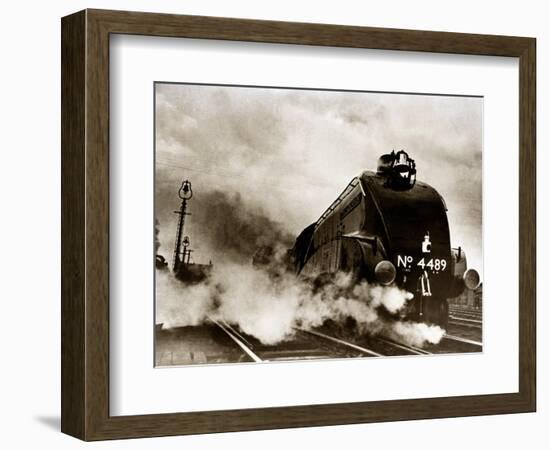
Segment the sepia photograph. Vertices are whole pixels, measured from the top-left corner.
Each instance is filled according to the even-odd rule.
[[[379,357],[421,357],[483,352],[483,247],[482,232],[483,96],[382,92],[156,82],[155,87],[155,217],[154,221],[155,323],[155,367]]]

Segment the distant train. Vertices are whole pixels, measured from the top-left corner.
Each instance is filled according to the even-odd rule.
[[[465,252],[460,248],[451,248],[447,210],[444,200],[434,188],[416,180],[416,164],[405,151],[393,152],[379,158],[377,172],[366,171],[352,180],[344,190],[315,223],[311,224],[299,234],[292,251],[296,273],[305,276],[316,277],[323,274],[333,274],[339,271],[351,273],[358,280],[365,280],[383,285],[395,285],[414,294],[402,315],[408,319],[437,324],[446,329],[448,321],[448,299],[457,296],[466,289],[474,289],[479,285],[480,277],[476,270],[468,269]]]

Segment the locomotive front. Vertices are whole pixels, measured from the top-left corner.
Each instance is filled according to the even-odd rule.
[[[379,161],[377,173],[364,173],[361,178],[368,207],[364,229],[371,230],[378,236],[382,237],[385,250],[385,256],[395,267],[395,284],[415,295],[404,312],[407,317],[438,324],[445,327],[448,315],[447,300],[450,296],[455,280],[454,268],[446,206],[442,198],[434,188],[416,180],[416,164],[404,151],[382,156]]]
[[[358,278],[385,285],[395,285],[413,294],[413,298],[402,313],[406,318],[437,324],[446,329],[448,317],[448,299],[458,295],[466,288],[473,289],[479,284],[479,276],[475,270],[467,270],[464,250],[451,248],[447,210],[444,200],[434,188],[416,180],[416,164],[405,151],[382,155],[379,160],[377,172],[365,172],[351,182],[345,190],[316,223],[305,229],[297,239],[295,248],[297,272],[312,275],[342,271],[354,273]]]

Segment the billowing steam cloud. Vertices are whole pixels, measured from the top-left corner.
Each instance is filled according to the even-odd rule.
[[[200,193],[200,208],[193,209],[193,220],[202,230],[202,238],[209,247],[215,249],[218,263],[222,260],[226,262],[250,263],[252,258],[259,250],[276,245],[287,248],[293,247],[293,236],[287,231],[283,229],[283,225],[271,219],[258,207],[252,207],[246,204],[239,193],[230,194],[216,189],[210,192]]]
[[[437,343],[444,333],[439,327],[413,323],[403,323],[389,317],[403,309],[413,295],[395,287],[386,287],[355,282],[350,275],[340,273],[328,279],[321,277],[314,281],[301,279],[288,269],[288,250],[292,245],[291,235],[283,230],[280,224],[262,215],[260,210],[247,207],[239,195],[228,195],[218,191],[204,195],[205,206],[195,219],[201,222],[211,219],[204,236],[223,258],[214,264],[210,277],[201,283],[190,285],[182,283],[166,271],[159,271],[157,278],[157,323],[163,323],[165,327],[192,326],[202,324],[210,319],[221,320],[236,326],[245,333],[256,337],[264,344],[275,344],[293,338],[298,329],[311,330],[328,322],[350,326],[350,318],[359,334],[381,334],[413,345],[422,346],[427,342]]]
[[[354,284],[348,275],[339,274],[319,287],[295,277],[292,273],[279,273],[275,276],[266,270],[249,265],[229,265],[215,266],[210,279],[206,282],[194,285],[185,285],[166,272],[159,272],[157,279],[157,296],[162,297],[157,313],[157,321],[167,327],[185,326],[202,324],[210,318],[223,321],[239,327],[244,333],[255,336],[264,344],[275,344],[293,338],[298,329],[310,330],[322,325],[328,320],[349,327],[351,322],[358,334],[383,335],[412,345],[423,346],[426,342],[437,343],[443,337],[443,330],[439,327],[388,319],[387,312],[396,313],[403,308],[413,295],[394,287],[371,286],[365,282]]]

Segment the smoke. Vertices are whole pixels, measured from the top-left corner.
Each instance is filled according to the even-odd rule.
[[[250,262],[252,257],[261,249],[270,248],[275,244],[289,249],[293,243],[293,236],[283,228],[282,224],[270,219],[260,206],[256,206],[245,203],[240,193],[227,193],[220,190],[214,190],[210,192],[202,192],[197,195],[196,202],[200,202],[200,206],[193,209],[193,221],[194,227],[202,230],[201,237],[203,245],[215,250],[217,262],[235,262],[243,264]]]
[[[255,337],[267,346],[293,339],[298,330],[312,330],[328,322],[341,326],[343,330],[366,335],[381,335],[416,346],[439,342],[444,332],[438,327],[395,320],[397,313],[403,310],[414,295],[393,286],[388,287],[356,281],[351,275],[340,273],[330,276],[319,276],[314,279],[303,279],[295,275],[288,250],[293,244],[293,236],[278,222],[272,219],[259,207],[244,201],[241,195],[215,190],[197,194],[196,202],[202,207],[193,209],[193,223],[201,227],[204,245],[215,250],[215,259],[208,278],[197,284],[187,284],[178,280],[167,270],[157,270],[156,289],[157,321],[167,328],[200,325],[212,319],[226,322]]]
[[[168,270],[156,270],[156,319],[157,323],[163,323],[165,328],[181,326],[196,326],[204,323],[208,315],[214,308],[214,300],[212,286],[208,283],[202,283],[194,285],[184,285],[178,280]]]
[[[267,346],[293,339],[298,330],[310,330],[321,326],[329,321],[340,325],[348,331],[350,326],[354,327],[354,332],[363,335],[382,335],[411,345],[422,346],[428,343],[437,343],[443,335],[441,328],[424,324],[403,322],[390,318],[389,313],[395,314],[404,308],[413,295],[396,287],[370,285],[364,281],[358,284],[348,275],[341,273],[317,283],[298,278],[292,273],[283,270],[273,271],[274,265],[258,267],[248,264],[232,264],[214,265],[211,276],[204,282],[194,285],[188,285],[179,281],[166,271],[157,271],[157,323],[163,323],[164,327],[194,326],[202,324],[212,319],[226,322],[255,337]],[[275,250],[273,254],[280,255],[284,252]]]

